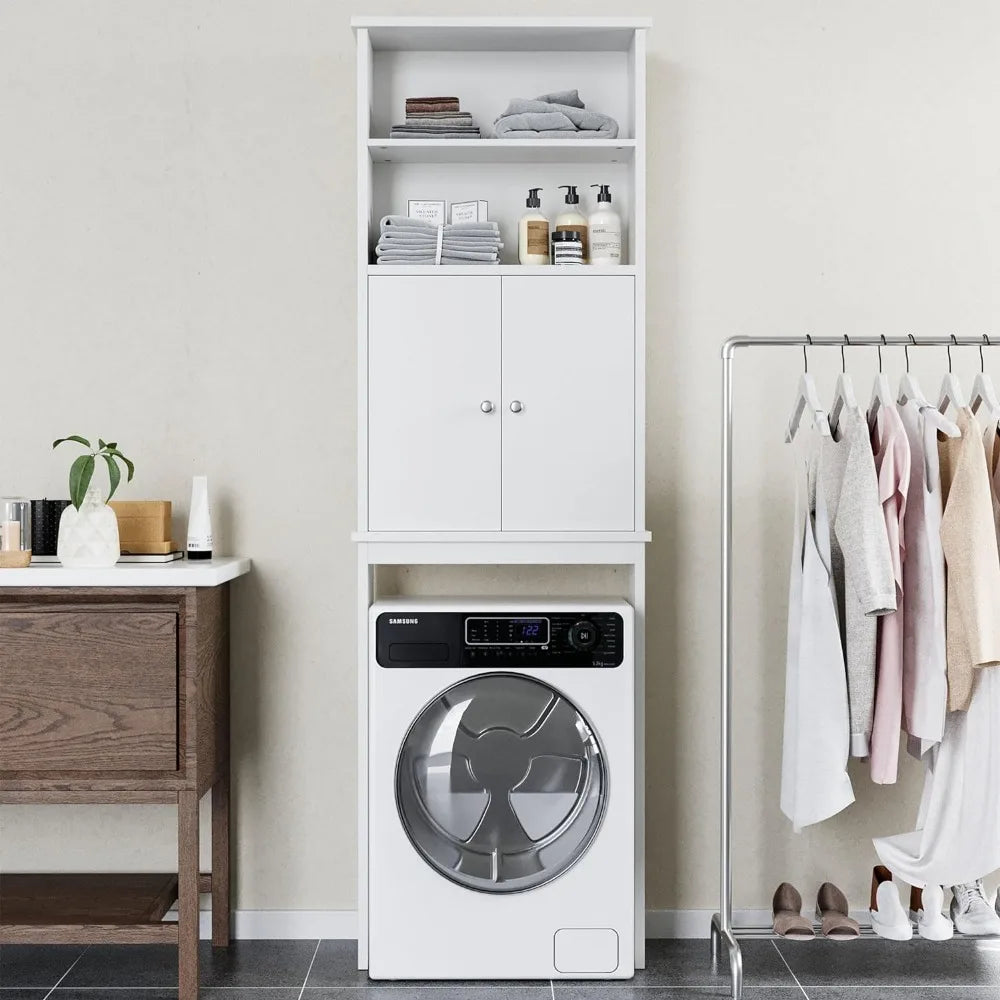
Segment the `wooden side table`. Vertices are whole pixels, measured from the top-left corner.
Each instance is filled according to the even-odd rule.
[[[0,804],[58,803],[175,804],[178,812],[178,868],[177,873],[44,875],[0,873],[0,943],[177,943],[181,1000],[198,997],[199,892],[212,892],[212,945],[225,947],[230,939],[229,591],[228,581],[249,570],[249,560],[216,560],[211,563],[116,567],[110,570],[76,571],[53,567],[0,571]],[[212,798],[212,872],[199,872],[199,801],[210,790]],[[176,900],[178,922],[161,919]]]

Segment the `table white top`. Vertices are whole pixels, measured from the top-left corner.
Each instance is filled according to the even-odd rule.
[[[53,587],[211,587],[220,585],[247,574],[251,567],[251,559],[244,557],[220,557],[209,560],[180,560],[164,564],[128,563],[97,569],[68,568],[58,564],[43,564],[20,569],[0,569],[0,588]]]

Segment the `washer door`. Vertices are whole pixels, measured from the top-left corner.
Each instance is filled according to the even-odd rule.
[[[427,862],[445,877],[470,889],[498,893],[532,889],[561,875],[585,853],[600,827],[609,790],[604,756],[594,731],[578,709],[563,694],[539,681],[522,675],[492,673],[467,679],[442,692],[414,721],[403,743],[396,767],[396,797],[400,818],[410,840]]]

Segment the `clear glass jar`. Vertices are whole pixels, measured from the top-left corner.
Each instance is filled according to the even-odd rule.
[[[17,496],[11,498],[0,498],[0,568],[20,568],[30,566],[32,542],[31,501]]]

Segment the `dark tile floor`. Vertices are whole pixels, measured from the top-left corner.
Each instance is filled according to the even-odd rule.
[[[352,941],[240,941],[221,951],[202,943],[202,998],[214,1000],[600,1000],[674,1000],[730,996],[727,967],[712,971],[708,941],[650,941],[646,967],[632,981],[602,982],[448,983],[372,983],[356,969],[356,946]],[[804,996],[812,1000],[983,1000],[1000,997],[1000,940],[957,940],[939,945],[919,940],[901,944],[869,939],[851,943],[743,941],[746,1000],[795,1000]],[[166,946],[115,946],[71,947],[0,946],[0,1000],[176,1000],[176,949]]]

